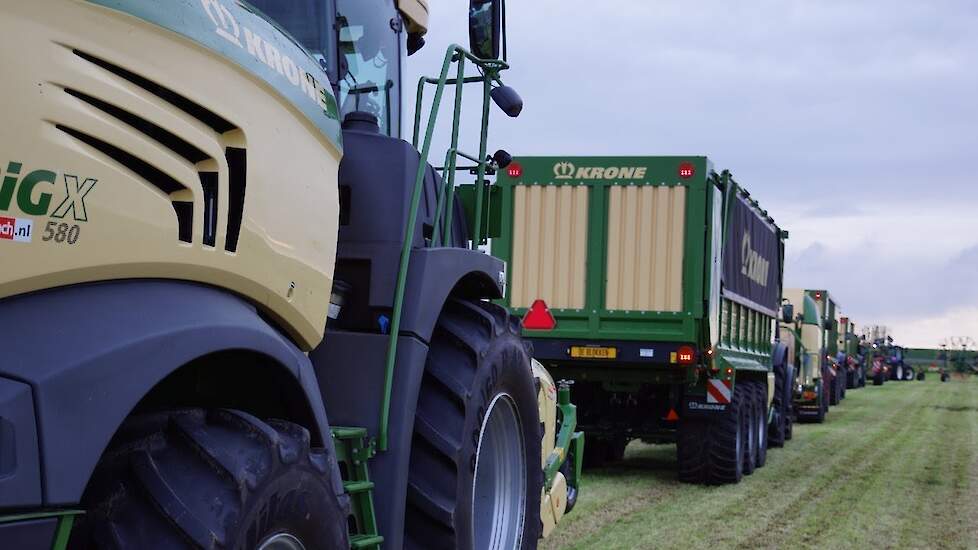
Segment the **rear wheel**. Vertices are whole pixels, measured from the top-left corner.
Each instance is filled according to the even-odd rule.
[[[419,398],[410,462],[408,500],[405,525],[406,547],[430,549],[499,549],[535,548],[541,527],[539,516],[542,482],[540,430],[536,394],[529,358],[519,335],[519,322],[499,307],[489,303],[454,300],[446,304],[433,334]]]
[[[836,375],[830,379],[829,388],[829,398],[828,405],[833,406],[838,405],[839,399],[840,394],[838,389],[838,385],[839,379],[837,372]]]
[[[332,549],[349,547],[347,529],[349,506],[332,449],[310,448],[309,431],[297,425],[282,421],[263,422],[241,411],[221,410],[207,412],[195,409],[135,417],[125,424],[99,464],[82,501],[88,509],[71,537],[72,548],[130,548],[153,549],[198,547],[239,549],[268,548]]]
[[[766,464],[766,460],[768,444],[768,417],[767,394],[767,386],[759,382],[754,382],[757,412],[756,425],[757,450],[756,463],[757,468],[761,468]]]
[[[913,381],[915,378],[915,372],[913,368],[908,366],[905,370],[905,376],[904,380],[909,381]]]
[[[788,427],[791,403],[791,386],[788,374],[789,368],[782,361],[774,366],[775,380],[775,388],[772,402],[773,418],[768,431],[768,444],[773,447],[782,447],[787,438],[786,434]]]
[[[747,410],[750,408],[747,389],[744,384],[735,384],[732,400],[726,412],[713,418],[707,423],[706,440],[708,445],[705,473],[707,482],[713,484],[739,483],[744,473],[744,459],[746,439],[744,429]]]
[[[757,466],[757,458],[759,445],[756,427],[759,414],[757,404],[755,386],[752,382],[743,381],[735,384],[746,388],[744,393],[745,399],[743,406],[744,411],[743,418],[743,426],[742,430],[745,436],[745,445],[743,463],[743,471],[744,475],[752,475]]]
[[[879,386],[883,385],[885,379],[885,375],[882,371],[878,371],[873,377],[873,386]]]

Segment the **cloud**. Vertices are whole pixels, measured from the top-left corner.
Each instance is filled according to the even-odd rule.
[[[578,0],[509,2],[509,50],[513,69],[502,76],[526,99],[523,116],[513,121],[493,111],[490,148],[503,147],[517,155],[628,155],[705,154],[740,180],[790,234],[786,276],[790,285],[831,289],[856,321],[902,327],[901,331],[945,327],[978,305],[976,247],[978,240],[978,174],[974,167],[978,118],[978,4],[972,0],[755,0],[751,2],[612,0],[597,3]],[[420,71],[438,68],[448,42],[465,43],[465,2],[432,4],[433,21],[426,49],[410,59],[409,90]],[[465,105],[472,123],[481,109],[476,94],[466,91]],[[463,125],[464,149],[474,150],[475,124]],[[434,151],[444,151],[448,133],[444,125]]]

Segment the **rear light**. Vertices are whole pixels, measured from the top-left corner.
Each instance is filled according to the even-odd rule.
[[[813,400],[817,398],[817,393],[813,391],[804,391],[802,394],[802,398],[805,400]]]
[[[556,321],[546,304],[543,300],[537,298],[533,303],[523,318],[523,325],[525,329],[532,330],[553,330],[556,326]]]
[[[814,294],[814,299],[817,301],[821,300],[822,296],[822,294],[820,291],[816,291]]]
[[[681,346],[677,351],[677,362],[682,365],[686,365],[693,364],[695,356],[695,349],[691,346]]]

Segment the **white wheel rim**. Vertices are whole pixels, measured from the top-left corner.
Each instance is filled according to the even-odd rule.
[[[527,469],[525,445],[521,420],[515,402],[509,394],[502,393],[495,396],[489,406],[480,431],[473,485],[473,498],[472,511],[475,548],[490,550],[513,550],[521,546],[526,510],[526,483]]]

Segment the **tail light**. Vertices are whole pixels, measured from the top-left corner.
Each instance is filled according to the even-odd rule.
[[[685,345],[680,347],[677,351],[677,360],[678,364],[685,365],[689,365],[694,363],[695,355],[695,349],[691,346]]]

